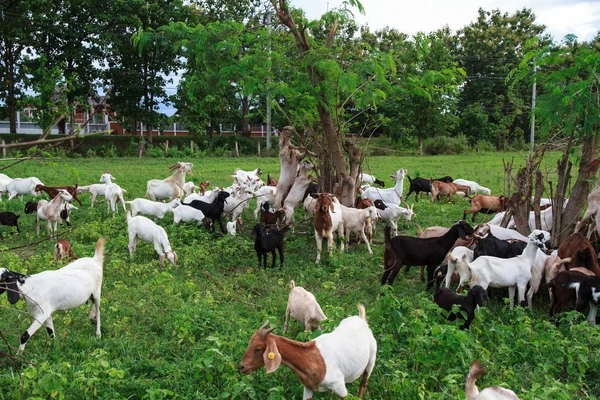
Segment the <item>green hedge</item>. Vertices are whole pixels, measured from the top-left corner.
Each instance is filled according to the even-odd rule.
[[[423,152],[428,155],[455,154],[462,154],[470,151],[467,138],[465,135],[460,135],[456,137],[450,137],[444,136],[425,139],[423,145]]]
[[[146,154],[150,157],[173,157],[199,155],[229,156],[235,154],[235,144],[237,140],[239,155],[257,155],[257,143],[261,141],[261,155],[266,156],[278,155],[278,139],[273,137],[272,143],[274,148],[266,152],[266,138],[250,138],[238,136],[216,136],[211,139],[207,137],[163,136],[154,136],[152,145],[146,143]],[[72,141],[66,141],[56,145],[51,144],[45,145],[44,149],[48,149],[53,154],[66,157],[110,157],[137,156],[141,136],[96,135],[83,138],[77,138]],[[7,143],[17,143],[35,140],[38,136],[23,134],[1,134],[0,138]],[[9,150],[9,157],[20,156],[28,152],[27,146]],[[62,135],[50,135],[49,139],[64,137]],[[193,150],[189,147],[191,142],[195,143]],[[169,144],[167,153],[165,149],[167,140]]]

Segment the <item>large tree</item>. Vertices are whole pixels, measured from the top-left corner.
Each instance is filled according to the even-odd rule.
[[[548,36],[542,36],[546,26],[535,24],[535,16],[530,9],[517,10],[514,14],[502,13],[498,9],[490,11],[479,9],[478,19],[457,32],[459,43],[457,54],[461,67],[467,72],[467,79],[463,86],[459,97],[461,108],[461,129],[474,140],[493,138],[497,149],[502,149],[509,138],[523,138],[523,134],[528,131],[529,123],[527,108],[531,101],[531,88],[527,82],[521,82],[517,85],[510,85],[506,82],[507,72],[518,66],[526,51],[525,42],[534,37],[541,37],[540,45],[550,42]],[[483,132],[486,136],[481,136],[477,132]]]

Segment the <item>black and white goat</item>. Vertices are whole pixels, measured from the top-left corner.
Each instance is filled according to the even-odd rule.
[[[582,312],[587,304],[589,304],[590,308],[588,315],[588,322],[592,325],[596,325],[596,318],[598,307],[600,303],[600,276],[588,276],[580,282],[572,282],[564,285],[569,288],[575,289],[577,294],[576,309],[577,311]]]
[[[262,264],[265,269],[267,265],[267,253],[272,253],[272,263],[271,268],[275,268],[275,259],[276,257],[275,250],[279,251],[280,266],[282,269],[284,262],[284,234],[288,229],[288,225],[279,230],[275,228],[266,229],[262,222],[254,226],[252,233],[255,238],[254,248],[257,253],[259,268],[261,264],[261,256],[262,258]]]
[[[29,276],[10,271],[4,268],[0,268],[0,294],[7,290],[8,299],[11,304],[15,304],[22,295],[26,302],[29,311],[33,317],[33,322],[21,338],[19,351],[24,350],[27,340],[45,323],[49,335],[54,339],[55,333],[52,317],[53,311],[74,309],[91,299],[93,305],[89,317],[96,326],[96,336],[101,337],[100,304],[103,271],[104,249],[107,238],[101,238],[97,241],[94,257],[81,258],[57,270],[48,270]]]

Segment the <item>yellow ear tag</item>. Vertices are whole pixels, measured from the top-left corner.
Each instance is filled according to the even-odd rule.
[[[270,360],[273,360],[275,358],[275,354],[273,352],[269,352],[267,356]]]

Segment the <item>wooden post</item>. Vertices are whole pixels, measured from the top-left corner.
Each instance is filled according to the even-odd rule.
[[[167,139],[165,142],[165,156],[169,155],[168,154],[169,146],[169,142]]]
[[[6,158],[7,156],[7,150],[4,146],[3,148],[3,158]],[[6,140],[2,139],[2,142],[1,142],[3,146],[5,145],[5,141]]]
[[[193,153],[194,150],[194,145],[193,140],[190,140],[190,148]]]
[[[70,141],[70,146],[71,150],[74,150],[75,146],[74,141],[72,138]]]
[[[238,143],[239,142],[235,141],[235,149],[236,157],[239,157],[239,152]]]
[[[258,157],[260,157],[261,149],[260,142],[259,140],[257,145],[258,147]]]

